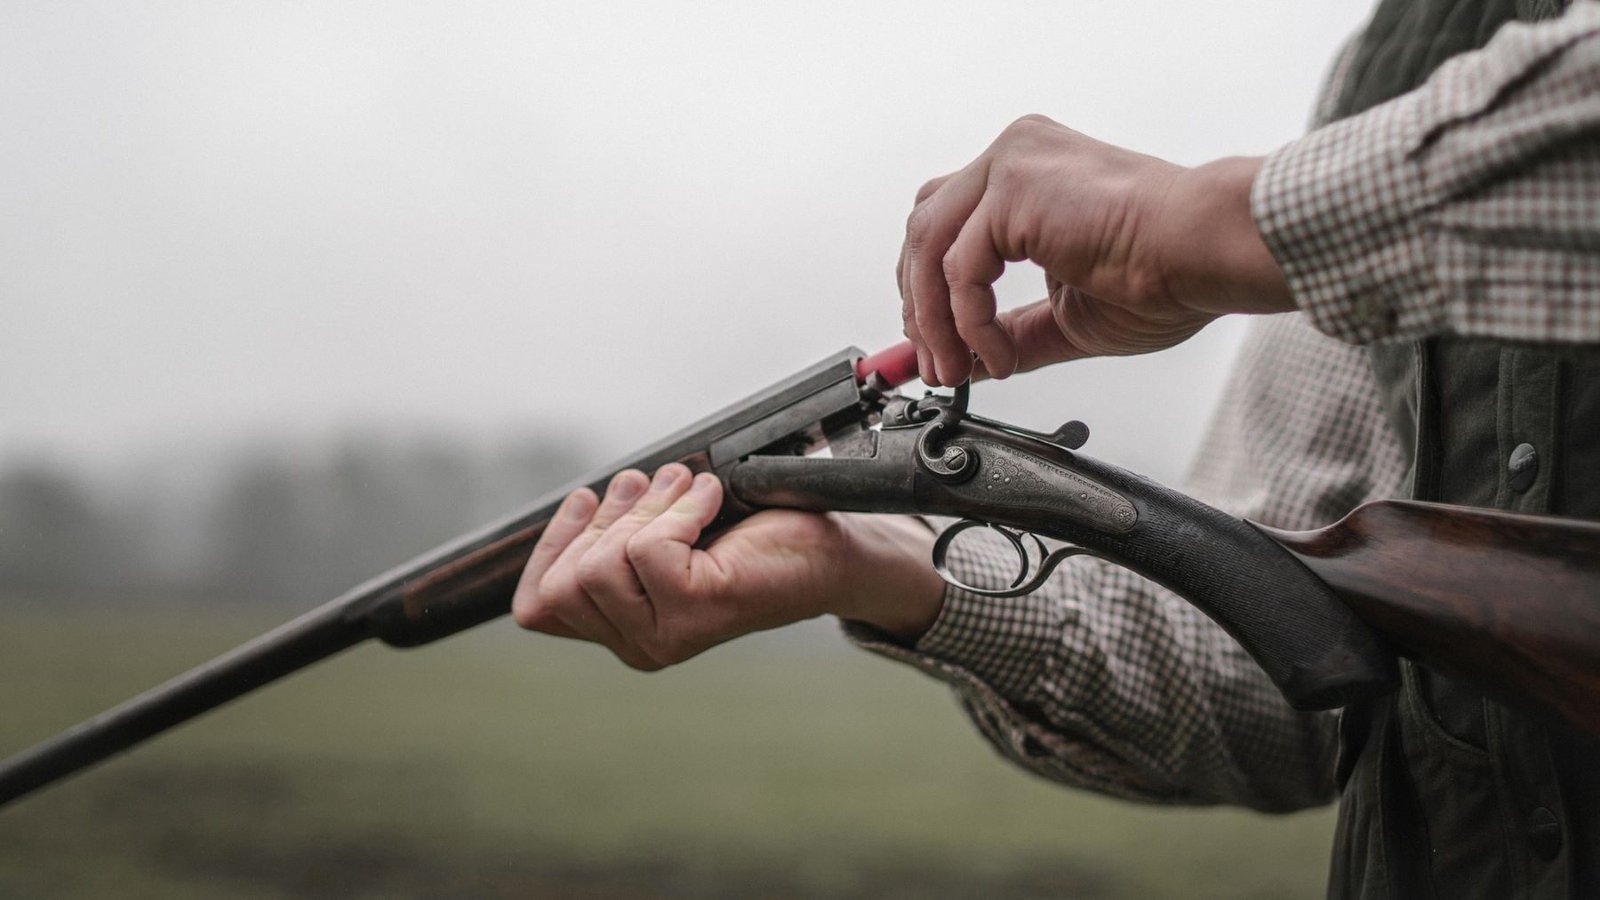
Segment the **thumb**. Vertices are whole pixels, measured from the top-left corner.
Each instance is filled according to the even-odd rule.
[[[1006,312],[999,316],[999,325],[1011,335],[1017,357],[1016,373],[1027,372],[1055,363],[1080,358],[1085,355],[1075,347],[1062,331],[1055,317],[1052,303],[1046,298]],[[991,377],[980,361],[974,374],[974,380]]]

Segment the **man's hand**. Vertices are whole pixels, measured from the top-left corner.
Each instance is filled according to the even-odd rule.
[[[722,484],[711,474],[692,475],[684,465],[668,464],[651,480],[635,469],[616,475],[602,500],[585,488],[568,496],[531,554],[513,601],[513,617],[523,628],[601,643],[634,669],[653,670],[682,661],[731,638],[829,613],[871,624],[902,640],[913,641],[931,625],[941,609],[944,585],[929,564],[933,536],[919,521],[902,517],[817,514],[783,510],[762,511],[731,529],[702,550],[694,545],[722,505]]]
[[[1029,116],[1009,126],[985,152],[963,170],[927,183],[918,194],[897,269],[906,335],[917,349],[920,373],[930,384],[957,385],[972,373],[974,352],[989,375],[997,378],[1067,359],[1152,352],[1186,340],[1219,315],[1235,312],[1275,312],[1294,308],[1283,277],[1249,215],[1249,191],[1260,159],[1229,159],[1190,169],[1098,142],[1042,117]],[[1008,263],[1027,259],[1045,269],[1048,299],[1000,315],[992,287]]]

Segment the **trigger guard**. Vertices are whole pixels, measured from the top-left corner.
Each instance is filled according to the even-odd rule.
[[[1081,547],[1067,545],[1052,552],[1048,551],[1041,538],[1032,532],[1020,533],[1008,528],[972,519],[964,519],[950,526],[938,535],[932,550],[932,561],[936,572],[946,584],[979,596],[999,598],[1021,596],[1037,590],[1063,561],[1077,555],[1097,555]],[[985,528],[1005,538],[1015,552],[1018,562],[1018,571],[1008,588],[985,588],[967,584],[952,572],[947,565],[947,552],[954,539],[964,532],[975,527]],[[1037,571],[1024,543],[1024,538],[1032,539],[1041,554]]]

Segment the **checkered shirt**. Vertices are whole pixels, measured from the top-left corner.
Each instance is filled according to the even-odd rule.
[[[1252,325],[1185,487],[1189,493],[1228,512],[1279,528],[1306,529],[1332,522],[1359,503],[1397,493],[1406,464],[1378,401],[1378,389],[1361,343],[1448,333],[1546,341],[1600,342],[1600,4],[1580,1],[1559,21],[1504,27],[1484,50],[1455,58],[1416,91],[1315,131],[1269,156],[1253,188],[1253,214],[1304,312],[1258,319]],[[1081,557],[1062,567],[1044,588],[1023,598],[991,599],[949,587],[940,619],[913,647],[902,646],[859,624],[844,626],[855,642],[949,682],[965,710],[1000,754],[1049,779],[1138,801],[1193,804],[1232,803],[1275,812],[1324,803],[1334,794],[1335,715],[1294,712],[1237,644],[1194,607],[1157,585],[1101,560]],[[1006,584],[1015,566],[1008,548],[958,544],[949,561],[954,574],[969,584]],[[1351,56],[1348,47],[1327,78],[1336,87]],[[1317,120],[1327,121],[1334,93],[1325,88]]]

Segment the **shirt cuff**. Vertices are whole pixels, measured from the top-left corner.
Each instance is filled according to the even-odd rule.
[[[986,684],[1002,696],[1024,699],[1050,654],[1059,646],[1062,610],[1047,599],[1046,592],[1035,592],[1018,597],[986,597],[951,585],[946,588],[943,608],[931,628],[910,647],[862,623],[844,622],[845,633],[861,646],[913,665],[948,682],[958,671]],[[955,547],[945,561],[951,573],[963,583],[980,586],[1009,584],[1017,566],[1013,551],[1002,543],[973,540],[958,551]]]
[[[1571,253],[1573,239],[1552,225],[1567,208],[1580,208],[1591,155],[1570,146],[1591,115],[1594,52],[1568,53],[1600,33],[1600,3],[1575,3],[1558,22],[1505,25],[1484,49],[1451,58],[1416,90],[1327,126],[1269,155],[1252,187],[1251,207],[1258,229],[1284,273],[1294,298],[1318,330],[1351,343],[1452,333],[1543,340],[1588,338],[1592,305],[1573,298],[1598,281],[1583,270],[1589,257]],[[1577,155],[1540,179],[1529,174],[1559,149]],[[1549,209],[1544,221],[1520,222],[1530,216]]]
[[[1441,331],[1444,303],[1431,266],[1422,218],[1429,204],[1422,168],[1410,155],[1420,131],[1419,95],[1411,94],[1317,130],[1271,154],[1256,177],[1251,194],[1252,213],[1262,237],[1284,273],[1295,300],[1318,330],[1350,343],[1363,344],[1399,335]]]
[[[1073,604],[1061,602],[1060,592],[1043,590],[1015,598],[985,597],[947,586],[943,611],[928,632],[912,646],[862,623],[843,621],[844,634],[858,646],[913,667],[950,685],[981,733],[1005,756],[1045,777],[1112,796],[1144,802],[1207,802],[1189,791],[1151,774],[1164,768],[1146,749],[1121,739],[1091,712],[1075,708],[1055,689],[1048,698],[1040,694],[1041,669],[1061,650],[1061,633],[1075,625],[1079,614]],[[969,547],[964,544],[960,551],[945,560],[952,573],[967,584],[1008,584],[1014,568],[1010,548]],[[1044,715],[1045,705],[1055,706],[1055,716]]]

